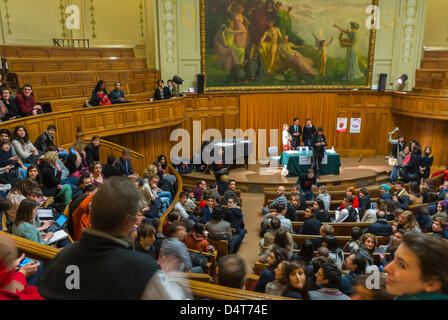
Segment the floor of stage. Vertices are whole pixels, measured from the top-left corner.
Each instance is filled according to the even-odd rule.
[[[341,158],[340,175],[329,175],[321,176],[318,182],[325,183],[329,183],[346,179],[361,179],[367,176],[375,175],[382,172],[390,172],[392,168],[384,157],[376,157],[374,158],[364,158],[360,160],[360,158]],[[252,164],[246,170],[246,166],[237,168],[230,170],[229,178],[244,183],[256,183],[260,184],[267,183],[287,183],[289,184],[297,182],[297,177],[291,177],[287,178],[281,175],[281,168],[271,168],[266,165]],[[212,175],[207,172],[194,172],[187,175],[199,179],[215,179]]]

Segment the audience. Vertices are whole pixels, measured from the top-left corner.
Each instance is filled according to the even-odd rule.
[[[20,158],[25,164],[37,164],[38,159],[40,155],[37,149],[31,142],[28,135],[26,128],[22,125],[17,125],[14,130],[12,137],[12,143],[17,154]]]
[[[409,231],[421,232],[421,230],[418,224],[415,219],[414,214],[410,211],[405,211],[399,215],[399,222],[400,228],[404,230]]]
[[[264,215],[269,214],[269,209],[276,209],[280,207],[282,207],[286,208],[287,204],[287,199],[285,195],[285,187],[283,186],[279,186],[277,189],[277,198],[274,199],[267,207],[263,207],[262,210],[262,211]]]
[[[335,265],[331,263],[327,263],[320,267],[316,274],[316,284],[320,289],[313,291],[309,291],[309,296],[311,300],[350,300],[350,298],[339,290],[341,279],[341,272]]]
[[[392,225],[388,223],[386,219],[386,215],[384,211],[379,211],[375,214],[377,218],[375,223],[370,224],[366,230],[366,233],[370,233],[375,235],[376,236],[390,236],[392,233]]]
[[[395,194],[393,197],[393,201],[395,201],[401,209],[406,210],[408,209],[410,204],[410,200],[409,195],[404,187],[404,182],[401,180],[395,182]]]
[[[347,222],[360,222],[358,211],[353,206],[354,199],[352,197],[346,196],[343,203],[344,209],[341,210],[343,211],[336,211],[335,214],[335,218],[334,222],[336,223]]]
[[[313,204],[313,210],[315,210],[315,217],[322,223],[326,222],[330,222],[331,218],[331,217],[328,211],[325,206],[324,202],[319,196]]]
[[[85,172],[90,172],[89,166],[86,160],[86,154],[84,150],[85,146],[84,142],[81,140],[76,140],[72,145],[69,151],[68,159],[67,160],[66,165],[69,170],[71,177],[79,177]]]
[[[15,97],[15,103],[18,107],[20,116],[24,117],[25,116],[37,115],[42,113],[42,106],[37,104],[36,103],[33,94],[32,86],[26,83],[22,88],[20,93]]]
[[[201,201],[202,199],[202,195],[205,190],[207,190],[207,184],[205,180],[200,180],[197,182],[197,186],[193,188],[194,197],[196,201]]]
[[[229,253],[237,253],[241,245],[242,238],[241,234],[233,234],[232,232],[230,223],[224,220],[224,212],[223,208],[219,206],[215,208],[211,214],[211,220],[207,223],[206,228],[208,232],[208,238],[215,240],[224,240],[228,241],[228,249]]]
[[[43,157],[39,165],[39,171],[42,178],[42,191],[44,195],[49,197],[52,196],[55,200],[59,199],[63,199],[63,207],[62,212],[68,204],[72,198],[72,187],[68,184],[62,184],[61,180],[62,172],[57,162],[58,156],[57,152],[49,151]]]
[[[165,99],[164,81],[162,79],[158,79],[160,80],[157,80],[157,86],[155,90],[153,99],[156,101],[157,100],[161,100]]]
[[[356,227],[353,227],[350,234],[351,238],[351,240],[344,244],[343,248],[341,249],[345,252],[358,252],[360,243],[360,239],[363,234],[363,230],[359,227],[354,226]]]
[[[286,282],[287,284],[285,291],[282,294],[282,296],[290,298],[308,300],[310,299],[308,292],[309,291],[308,284],[309,284],[308,277],[306,271],[306,265],[302,262],[298,262],[294,261],[290,262],[286,261],[285,260],[284,271],[287,276]]]
[[[346,197],[350,197],[354,200],[353,201],[352,207],[354,208],[358,208],[359,206],[358,202],[358,198],[355,196],[354,198],[355,192],[355,191],[354,187],[349,187],[351,188],[346,189]],[[344,202],[336,209],[340,211],[344,209]]]
[[[359,253],[352,253],[346,258],[345,263],[345,268],[349,270],[349,273],[345,275],[341,278],[340,291],[347,296],[351,296],[352,292],[352,287],[356,279],[360,276],[364,274],[367,266],[367,261],[366,257]]]
[[[307,208],[305,211],[305,219],[306,219],[299,233],[301,234],[312,235],[319,235],[320,231],[321,224],[320,220],[316,218],[315,214],[317,210],[313,208]]]
[[[287,230],[288,232],[293,233],[293,230],[291,221],[285,217],[286,211],[286,207],[281,205],[279,205],[276,210],[278,212],[273,212],[265,214],[263,217],[264,221],[261,223],[260,236],[263,236],[269,229],[269,224],[272,218],[274,217],[278,217],[281,223],[281,226]]]
[[[5,121],[12,120],[19,118],[20,118],[19,111],[15,101],[11,95],[11,91],[7,88],[3,88],[2,90],[1,88],[0,108],[2,111],[1,121]]]
[[[97,187],[101,186],[105,181],[105,177],[101,170],[103,170],[101,162],[97,161],[99,162],[94,161],[96,162],[91,163],[90,168],[91,166],[91,172],[93,180],[93,184]]]
[[[324,204],[325,210],[328,211],[330,210],[331,199],[331,195],[329,193],[328,195],[327,187],[324,185],[320,185],[322,186],[319,186],[318,196],[316,197],[316,201],[318,200],[322,200]],[[323,222],[325,221],[320,221]],[[322,210],[321,208],[320,210]]]
[[[393,198],[393,196],[389,193],[391,190],[390,186],[386,184],[382,184],[379,188],[379,190],[381,194],[380,199],[386,200],[392,200]]]
[[[206,235],[205,228],[203,224],[199,222],[198,222],[194,224],[193,229],[189,235],[188,233],[185,237],[185,241],[184,241],[187,248],[207,253],[208,251],[209,253],[209,243],[207,239],[206,240]]]
[[[120,81],[116,81],[114,84],[114,90],[111,91],[109,95],[110,100],[112,104],[126,103],[124,92],[121,89],[121,83]]]
[[[141,222],[138,227],[134,245],[135,245],[135,250],[143,253],[148,254],[155,259],[155,254],[154,250],[153,245],[156,239],[155,238],[156,231],[153,225],[149,222]]]
[[[383,273],[379,273],[379,288],[375,288],[369,289],[366,287],[366,283],[370,280],[371,274],[365,274],[360,276],[353,282],[351,298],[353,300],[393,300],[394,296],[388,293],[386,289],[386,275]]]
[[[235,254],[230,254],[220,258],[218,261],[219,268],[218,269],[217,281],[218,285],[226,286],[228,287],[240,289],[242,288],[246,279],[246,267],[243,259]]]
[[[137,251],[131,250],[132,244],[124,240],[135,223],[139,199],[137,189],[133,183],[127,179],[119,177],[114,177],[107,180],[94,196],[91,207],[92,212],[91,217],[92,226],[83,230],[81,239],[65,248],[45,269],[41,276],[39,288],[39,293],[46,299],[143,299],[153,300],[158,299],[185,299],[185,293],[171,283],[160,269],[164,269],[168,261],[161,261],[159,266],[151,256]],[[77,265],[82,272],[79,289],[75,290],[67,290],[65,285],[67,277],[66,270],[69,265]],[[111,265],[110,261],[115,261]]]
[[[43,298],[39,293],[37,287],[30,284],[27,280],[35,275],[41,263],[32,261],[19,268],[19,264],[24,257],[24,254],[18,259],[18,251],[14,240],[6,236],[0,235],[0,300],[42,300]]]
[[[420,191],[419,183],[417,181],[413,181],[411,182],[410,183],[410,188],[409,195],[410,205],[419,205],[423,204],[423,197]]]
[[[365,211],[371,208],[371,200],[370,195],[368,190],[364,188],[362,188],[359,193],[358,200],[359,205],[358,210],[360,212]]]
[[[306,174],[299,177],[298,181],[297,179],[297,184],[301,185],[300,186],[301,191],[305,193],[306,197],[306,201],[314,201],[314,197],[313,195],[312,188],[313,186],[317,186],[317,181],[313,169],[308,169]]]
[[[119,168],[115,167],[115,156],[111,155],[110,154],[107,158],[107,163],[104,167],[103,169],[103,173],[106,179],[115,176],[121,176],[121,172]]]
[[[41,244],[47,244],[49,240],[53,237],[53,232],[45,232],[39,231],[35,225],[35,221],[37,213],[38,205],[34,200],[24,199],[20,204],[17,213],[12,229],[12,234]],[[46,221],[43,225],[46,231],[50,226],[52,221]]]
[[[237,206],[241,206],[241,205],[235,192],[236,188],[236,181],[234,180],[229,180],[228,183],[228,187],[226,191],[225,191],[223,195],[222,204],[227,204],[228,200],[231,198],[236,200],[236,202]]]
[[[54,137],[56,133],[56,126],[52,125],[49,125],[44,133],[37,138],[34,145],[38,150],[40,154],[43,154],[47,152],[49,147],[56,147],[58,152],[58,156],[64,159],[65,160],[67,160],[68,155],[68,151],[63,148],[62,148],[55,146],[54,141]]]
[[[228,207],[228,208],[225,212],[224,220],[229,222],[231,226],[231,228],[235,229],[235,234],[240,235],[242,239],[241,238],[241,242],[244,238],[247,231],[245,228],[244,219],[244,214],[241,209],[237,204],[237,200],[233,198],[229,198],[227,203]]]
[[[106,84],[104,80],[99,80],[92,92],[91,99],[86,102],[86,106],[89,107],[102,106],[111,105],[112,104],[109,98],[108,93],[106,89]]]
[[[138,176],[132,167],[131,160],[132,159],[131,154],[131,150],[127,148],[125,148],[122,152],[122,156],[118,159],[115,162],[115,168],[119,169],[121,174],[123,177]]]
[[[84,150],[86,155],[86,160],[89,165],[90,165],[94,162],[99,162],[100,160],[100,156],[99,152],[100,148],[100,138],[98,135],[94,135],[96,136],[93,136],[91,142],[86,146]]]
[[[282,261],[288,261],[288,254],[286,250],[282,248],[277,247],[272,250],[268,256],[266,261],[268,265],[261,273],[259,278],[257,281],[253,291],[258,292],[264,293],[266,289],[266,285],[270,282],[275,281],[275,270]]]

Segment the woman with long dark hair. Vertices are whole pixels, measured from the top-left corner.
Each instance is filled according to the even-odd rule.
[[[106,82],[103,80],[99,80],[92,92],[91,99],[88,101],[87,106],[91,107],[92,106],[101,106],[110,105],[112,104],[108,96],[108,93],[106,89]]]
[[[10,90],[7,88],[3,88],[2,90],[1,88],[0,107],[1,112],[0,117],[2,121],[5,121],[12,120],[20,117],[19,115],[19,111],[14,99],[12,99]]]
[[[39,157],[39,152],[35,146],[31,142],[28,134],[26,128],[22,125],[18,125],[14,129],[11,142],[15,148],[16,152],[25,164],[37,164]]]
[[[253,291],[258,292],[264,293],[266,289],[266,285],[270,282],[275,281],[275,270],[281,262],[289,260],[287,252],[282,248],[277,247],[272,250],[267,258],[267,262],[268,266],[262,271],[258,280],[253,290]]]

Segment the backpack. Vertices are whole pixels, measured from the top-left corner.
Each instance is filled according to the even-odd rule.
[[[352,207],[348,208],[347,209],[349,213],[348,217],[343,221],[345,222],[357,222],[357,214],[358,216],[356,209]]]

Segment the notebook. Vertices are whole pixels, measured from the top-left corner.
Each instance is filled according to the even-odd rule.
[[[54,233],[52,238],[49,240],[47,244],[49,245],[57,242],[64,239],[68,238],[68,234],[64,231],[63,230],[59,230]]]

